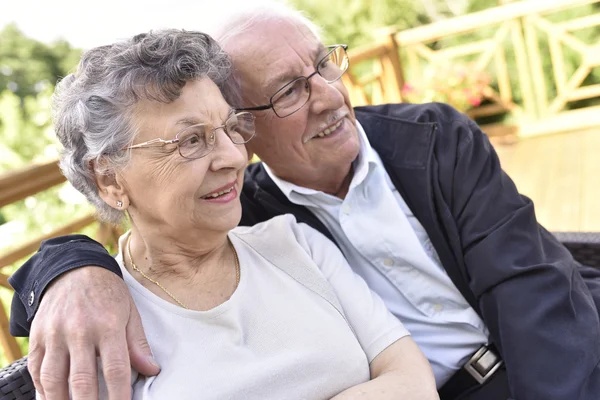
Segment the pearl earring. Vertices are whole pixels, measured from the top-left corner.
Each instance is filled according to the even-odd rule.
[[[123,202],[119,200],[119,201],[116,202],[117,207],[120,208],[123,206]]]

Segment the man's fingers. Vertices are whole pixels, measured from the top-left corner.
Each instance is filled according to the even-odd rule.
[[[109,395],[109,399],[129,399],[131,390],[129,355],[127,347],[126,331],[133,303],[125,282],[119,277],[106,269],[92,266],[72,270],[58,278],[47,288],[32,326],[30,342],[34,346],[30,361],[32,376],[37,389],[44,394],[47,400],[61,400],[68,399],[68,384],[70,383],[74,399],[97,399],[100,393],[98,385],[98,365],[96,355],[100,356]],[[138,350],[134,353],[143,355],[144,351],[148,351],[139,335],[134,335],[138,344]],[[137,318],[134,323],[140,326],[133,331],[143,332],[136,310]],[[146,372],[151,372],[153,368],[144,368],[144,361],[137,365]],[[36,350],[36,342],[41,347]]]
[[[71,350],[69,383],[70,383],[72,398],[75,400],[98,400],[98,378],[97,369],[96,350],[94,346],[84,340],[78,341],[72,346]]]
[[[39,373],[39,384],[46,400],[64,400],[69,398],[68,383],[67,381],[69,372],[69,358],[67,350],[58,346],[48,348],[43,357]]]
[[[29,351],[27,363],[27,366],[33,381],[35,387],[38,392],[42,395],[44,394],[43,388],[40,379],[40,374],[41,366],[44,356],[45,352],[44,348],[38,345],[34,341],[30,341]]]
[[[158,364],[154,359],[149,345],[144,332],[140,316],[135,305],[131,299],[131,308],[129,320],[126,329],[127,345],[129,349],[129,354],[132,367],[141,374],[147,376],[152,376],[156,375],[160,372],[160,368]]]
[[[120,336],[108,335],[100,342],[99,354],[102,366],[102,370],[108,393],[108,398],[111,400],[131,399],[131,368],[124,330]]]

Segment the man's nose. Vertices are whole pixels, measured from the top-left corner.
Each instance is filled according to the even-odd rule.
[[[328,83],[323,77],[318,74],[311,79],[311,96],[310,103],[311,111],[318,114],[327,111],[336,110],[342,107],[344,103],[344,96],[338,88],[337,85],[341,85],[341,82]]]

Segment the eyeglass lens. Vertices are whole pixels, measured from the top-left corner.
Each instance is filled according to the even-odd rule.
[[[179,141],[178,146],[180,155],[185,158],[192,159],[200,158],[208,154],[215,146],[217,129],[223,128],[230,139],[236,144],[243,144],[248,142],[255,134],[254,116],[248,112],[243,112],[232,116],[228,119],[224,125],[216,128],[211,125],[205,124],[200,124],[191,126],[183,130],[179,135]]]
[[[299,77],[286,85],[279,90],[272,96],[271,101],[274,112],[281,118],[288,116],[300,109],[307,102],[310,97],[310,85],[307,77]],[[339,79],[347,69],[349,63],[346,51],[343,46],[337,46],[324,57],[319,63],[316,70],[328,83],[332,83]]]

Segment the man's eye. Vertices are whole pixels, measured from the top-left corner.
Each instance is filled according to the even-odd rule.
[[[331,59],[330,61],[329,57],[323,60],[322,60],[319,66],[320,69],[327,68],[329,66]]]
[[[293,95],[295,91],[295,85],[292,85],[289,87],[281,93],[281,97],[288,97]]]

